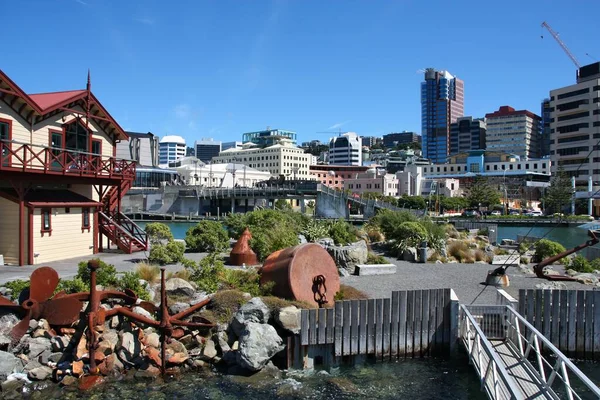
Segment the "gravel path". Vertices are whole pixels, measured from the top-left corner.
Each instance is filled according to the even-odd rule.
[[[392,291],[401,290],[453,288],[461,303],[468,304],[496,304],[496,288],[492,286],[486,286],[481,283],[485,281],[488,270],[495,268],[488,264],[432,264],[428,263],[424,264],[406,262],[388,258],[389,261],[398,266],[396,274],[375,276],[351,276],[341,278],[341,283],[354,287],[366,293],[373,298],[390,298]],[[509,294],[518,299],[518,289],[534,289],[537,283],[549,283],[550,281],[538,278],[533,275],[526,275],[515,268],[508,268],[510,286],[505,289]],[[593,287],[575,282],[563,282],[568,289],[593,289]]]

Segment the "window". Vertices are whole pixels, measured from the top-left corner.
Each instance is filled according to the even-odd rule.
[[[90,227],[90,209],[88,208],[83,208],[82,211],[82,232],[87,229],[89,233]]]
[[[589,88],[585,88],[575,91],[569,92],[562,94],[558,95],[557,98],[558,100],[575,96],[580,95],[587,93],[589,93]]]
[[[12,121],[8,120],[0,119],[0,140],[7,140],[7,141],[12,139]],[[2,159],[1,161],[4,166],[10,166],[10,159],[9,154],[10,144],[2,142],[4,146],[8,147],[2,147],[2,153],[1,155]]]
[[[42,221],[41,222],[41,229],[42,237],[44,233],[49,233],[50,235],[52,230],[51,227],[51,209],[47,208],[43,208],[41,212]]]
[[[91,153],[98,155],[101,155],[102,151],[102,141],[99,139],[92,139],[92,144]]]
[[[88,131],[77,121],[65,126],[65,145],[66,149],[79,151],[86,152],[88,151]]]
[[[70,212],[70,208],[68,207],[66,208],[65,209],[65,214],[69,214]]]

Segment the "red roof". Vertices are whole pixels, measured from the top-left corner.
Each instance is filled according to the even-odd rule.
[[[486,118],[490,118],[506,116],[523,115],[528,116],[533,119],[541,120],[541,117],[527,110],[516,110],[509,106],[501,106],[498,111],[496,111],[493,113],[489,113],[485,115]]]
[[[86,90],[70,90],[72,91],[54,92],[48,93],[30,94],[29,97],[43,110],[67,103],[71,98],[75,98],[86,93]]]

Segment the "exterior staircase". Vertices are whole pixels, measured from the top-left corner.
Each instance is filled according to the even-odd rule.
[[[120,194],[118,186],[113,186],[103,198],[102,201],[104,207],[103,211],[98,213],[99,217],[99,229],[102,234],[108,237],[110,241],[114,242],[118,248],[128,254],[138,251],[144,251],[148,250],[148,241],[146,233],[136,224],[132,220],[122,213],[118,211],[118,205],[120,201],[119,194],[122,196],[131,188],[133,181],[129,179],[123,179],[120,184]]]

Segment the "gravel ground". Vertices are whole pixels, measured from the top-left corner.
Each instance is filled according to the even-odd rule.
[[[351,276],[341,278],[341,283],[354,287],[364,292],[373,298],[390,298],[392,291],[401,290],[453,288],[462,304],[496,304],[496,287],[483,285],[488,271],[495,268],[488,264],[460,264],[456,263],[444,264],[423,264],[401,261],[388,258],[391,263],[397,265],[397,272],[392,275],[368,276]],[[537,284],[551,282],[531,275],[526,275],[516,268],[508,268],[510,286],[505,289],[509,294],[518,299],[519,289],[535,289]],[[568,289],[593,289],[593,287],[575,282],[563,282]],[[559,267],[552,268],[559,271]]]

